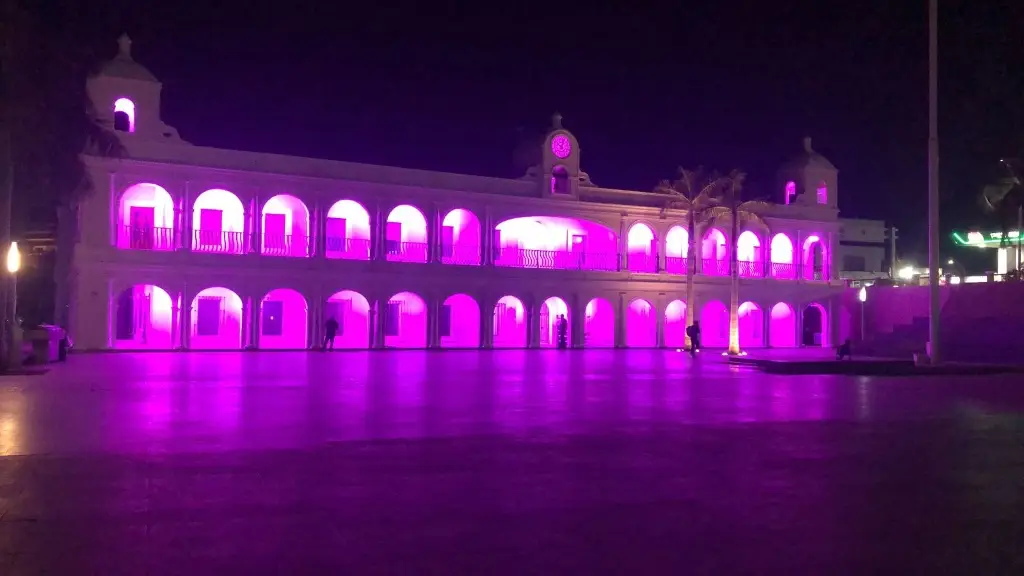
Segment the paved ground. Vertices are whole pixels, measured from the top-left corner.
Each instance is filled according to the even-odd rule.
[[[772,376],[725,366],[710,354],[694,364],[683,354],[657,351],[507,352],[301,354],[297,353],[98,355],[76,357],[43,377],[0,377],[0,540],[0,574],[340,574],[560,574],[1007,574],[1024,572],[1024,384],[1018,377],[874,379]]]

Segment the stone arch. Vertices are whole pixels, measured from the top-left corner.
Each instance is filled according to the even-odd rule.
[[[200,291],[195,295],[190,308],[190,349],[210,349],[233,350],[241,349],[243,343],[242,334],[242,300],[233,290],[221,287],[210,287]]]
[[[307,257],[312,254],[312,238],[309,212],[305,204],[297,197],[287,194],[278,194],[268,199],[264,204],[261,211],[261,227],[260,244],[261,254],[273,256]]]
[[[123,191],[119,198],[117,243],[118,249],[138,249],[167,251],[174,250],[176,244],[174,236],[176,215],[175,202],[167,190],[158,185],[150,183],[139,183],[129,187]]]
[[[330,259],[370,260],[371,227],[369,214],[363,205],[352,199],[343,199],[334,203],[327,212],[325,241],[326,247],[326,257]]]
[[[286,287],[267,291],[260,303],[259,328],[260,332],[259,345],[260,349],[306,349],[308,345],[308,305],[305,297],[298,291]]]
[[[610,348],[615,346],[615,312],[610,302],[602,297],[590,299],[585,308],[584,331],[584,341],[586,347],[603,347]]]
[[[461,293],[457,293],[450,296],[443,302],[438,323],[439,344],[443,348],[478,348],[480,344],[481,328],[479,303],[471,296]]]
[[[333,347],[345,349],[368,349],[370,345],[370,303],[361,293],[350,290],[341,290],[328,297],[324,313],[323,323],[332,318],[339,324]]]
[[[461,208],[455,208],[447,213],[442,220],[441,235],[439,243],[441,248],[441,262],[447,264],[468,265],[479,266],[481,259],[481,250],[482,228],[479,220],[474,212]]]
[[[630,226],[627,235],[627,267],[632,272],[641,272],[652,273],[657,271],[658,244],[657,237],[652,227],[643,222],[636,222]]]
[[[423,213],[417,208],[408,204],[403,204],[394,207],[387,216],[385,233],[387,261],[426,263],[428,254],[427,235],[427,224]]]
[[[192,231],[192,251],[231,254],[242,254],[248,250],[248,240],[245,236],[245,210],[242,203],[234,193],[221,189],[210,189],[199,195],[193,203]]]
[[[172,350],[177,339],[179,304],[173,300],[167,291],[158,285],[148,284],[135,284],[120,291],[111,304],[115,314],[113,336],[115,349],[142,350]]]
[[[644,347],[650,348],[657,346],[657,310],[651,302],[642,298],[636,298],[631,301],[627,307],[626,316],[626,345],[631,348]]]

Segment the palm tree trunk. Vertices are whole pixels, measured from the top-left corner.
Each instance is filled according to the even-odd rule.
[[[694,246],[695,224],[695,219],[692,208],[688,213],[688,234],[687,257],[687,287],[684,336],[684,348],[692,348],[692,343],[686,329],[693,324],[695,301],[695,289],[694,285],[695,267]]]
[[[730,262],[731,288],[729,318],[729,341],[728,354],[733,355],[740,354],[738,317],[739,297],[739,281],[737,253],[738,218],[739,214],[734,200],[731,215]]]

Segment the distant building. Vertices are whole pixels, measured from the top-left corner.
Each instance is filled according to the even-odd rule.
[[[888,229],[884,221],[877,220],[849,219],[839,218],[839,256],[840,278],[844,280],[857,281],[884,279],[889,278],[889,262],[887,256]]]

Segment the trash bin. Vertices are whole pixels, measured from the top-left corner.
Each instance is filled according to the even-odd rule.
[[[30,342],[32,351],[31,362],[35,364],[44,364],[59,361],[66,359],[66,346],[61,344],[67,341],[65,332],[61,327],[50,325],[43,325],[25,332],[25,341]]]

